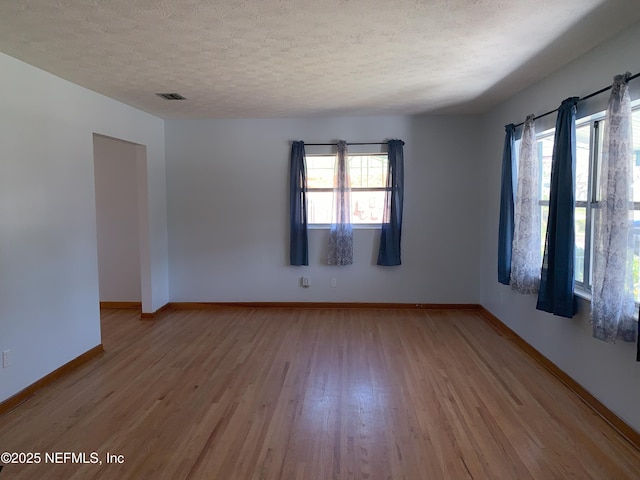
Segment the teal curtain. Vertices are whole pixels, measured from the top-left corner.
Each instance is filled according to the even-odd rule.
[[[384,210],[377,265],[386,266],[394,266],[401,265],[401,240],[403,205],[404,179],[403,150],[404,141],[395,139],[388,141],[388,168]]]
[[[289,188],[290,200],[290,264],[299,266],[302,265],[308,265],[308,244],[307,221],[306,173],[304,141],[293,141],[291,147]]]
[[[498,248],[498,282],[505,285],[510,285],[512,253],[512,244],[514,232],[514,186],[515,178],[514,174],[515,132],[515,128],[514,124],[505,125],[505,138],[503,150],[501,180],[500,208],[499,217]]]
[[[551,176],[549,212],[539,292],[536,308],[559,316],[571,318],[575,312],[574,286],[575,282],[574,272],[575,232],[574,216],[575,198],[576,132],[575,125],[577,97],[572,97],[563,101],[558,110],[556,122]]]

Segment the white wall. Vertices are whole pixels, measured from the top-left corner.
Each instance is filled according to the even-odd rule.
[[[239,120],[170,120],[165,122],[168,187],[168,201],[171,301],[295,301],[476,303],[479,299],[478,274],[478,245],[472,238],[480,225],[476,209],[480,188],[476,181],[481,169],[476,160],[478,135],[474,133],[477,119],[470,117],[362,117],[342,118]],[[379,230],[356,230],[354,237],[354,264],[350,266],[326,266],[327,230],[310,230],[310,267],[288,266],[288,170],[290,142],[299,139],[309,143],[323,143],[343,139],[352,142],[379,142],[398,137],[405,141],[405,201],[402,252],[403,265],[399,267],[376,267]],[[307,290],[299,286],[301,275],[310,275],[312,284]],[[338,286],[331,289],[329,280],[335,276]]]
[[[0,215],[0,351],[11,348],[14,366],[0,370],[0,402],[57,368],[100,343],[96,223],[92,134],[96,132],[147,146],[150,249],[152,285],[152,306],[155,310],[168,301],[166,214],[166,193],[163,120],[159,119],[75,85],[0,53]]]
[[[497,283],[497,241],[501,160],[505,124],[521,122],[528,113],[540,114],[557,107],[563,99],[572,96],[584,96],[611,83],[614,75],[629,70],[636,74],[640,66],[640,25],[636,25],[597,47],[497,108],[484,117],[484,155],[480,158],[486,172],[483,178],[485,206],[482,248],[482,274],[480,280],[483,305],[544,355],[572,377],[636,430],[640,432],[640,411],[637,406],[640,396],[640,363],[635,363],[635,344],[620,343],[612,345],[593,339],[589,322],[589,302],[579,300],[579,313],[572,319],[565,319],[535,310],[536,297],[517,294]],[[579,105],[579,113],[597,104],[606,105],[607,93],[592,100],[590,105],[585,102]],[[637,99],[640,81],[635,80],[632,86]],[[546,125],[553,126],[555,115],[547,118]]]
[[[141,302],[140,243],[138,209],[138,186],[136,152],[135,144],[100,135],[94,135],[94,170],[95,184],[99,286],[99,298],[101,302],[117,302],[122,301]]]

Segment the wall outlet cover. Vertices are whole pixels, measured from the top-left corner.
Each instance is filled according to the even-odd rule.
[[[7,368],[11,365],[10,350],[6,350],[2,352],[2,368]]]

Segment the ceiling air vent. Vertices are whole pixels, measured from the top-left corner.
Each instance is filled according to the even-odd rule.
[[[186,98],[181,95],[177,93],[158,93],[155,95],[157,95],[167,100],[186,100]]]

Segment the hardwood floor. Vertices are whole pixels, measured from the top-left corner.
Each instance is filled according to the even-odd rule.
[[[557,380],[490,327],[478,312],[426,310],[227,309],[167,311],[152,322],[140,321],[136,310],[102,310],[104,354],[0,419],[0,451],[42,453],[40,465],[5,465],[0,480],[7,479],[409,479],[640,479],[640,454]],[[103,464],[45,463],[45,452],[73,452],[97,452]],[[124,456],[124,464],[105,463],[107,452]]]

